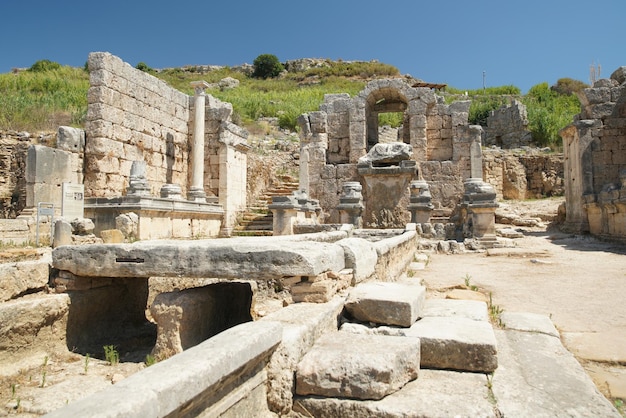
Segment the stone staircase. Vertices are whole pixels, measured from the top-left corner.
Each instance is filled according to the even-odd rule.
[[[277,182],[264,191],[255,202],[248,206],[239,223],[235,228],[233,232],[233,236],[271,236],[273,228],[273,213],[268,209],[268,205],[272,203],[273,196],[289,196],[299,188],[299,182],[295,178],[286,175],[277,177]]]

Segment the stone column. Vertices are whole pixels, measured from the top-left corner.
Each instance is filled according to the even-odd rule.
[[[420,224],[429,223],[432,211],[434,207],[432,203],[431,204],[432,199],[428,183],[424,180],[415,180],[410,183],[410,202],[407,209],[411,212],[411,222]]]
[[[362,185],[358,182],[345,182],[342,186],[343,191],[340,197],[340,202],[337,208],[340,215],[340,222],[343,224],[351,224],[358,228],[362,228],[362,215],[364,207],[362,192]]]
[[[204,144],[205,122],[205,94],[204,90],[210,85],[204,81],[196,81],[191,83],[195,90],[194,103],[194,126],[192,156],[192,173],[191,186],[188,195],[188,200],[199,202],[206,202],[206,195],[203,184],[204,176]]]

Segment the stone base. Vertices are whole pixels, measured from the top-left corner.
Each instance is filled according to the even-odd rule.
[[[99,235],[102,230],[116,229],[115,218],[122,214],[132,212],[139,216],[138,229],[136,238],[141,240],[156,239],[181,238],[218,237],[224,215],[224,209],[216,203],[196,202],[191,202],[178,199],[170,199],[136,196],[128,196],[118,198],[94,198],[86,199],[85,208],[85,217],[93,219],[95,226],[94,234]]]

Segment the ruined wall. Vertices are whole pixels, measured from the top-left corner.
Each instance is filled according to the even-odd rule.
[[[21,140],[17,133],[10,133],[2,132],[0,135],[0,218],[4,219],[9,218],[15,218],[26,205],[26,185],[25,176],[27,151],[30,144],[28,138]]]
[[[574,118],[574,122],[560,132],[563,139],[565,155],[566,199],[566,228],[573,231],[585,232],[613,238],[626,239],[626,169],[626,67],[620,67],[611,75],[610,79],[602,79],[595,82],[592,88],[585,89],[578,94],[581,105],[581,113]]]
[[[504,151],[500,149],[485,149],[483,153],[483,180],[494,187],[498,199],[514,199],[518,200],[532,198],[538,198],[552,196],[559,196],[564,194],[564,156],[560,154],[544,154],[537,151],[528,153]]]
[[[532,136],[528,128],[528,120],[526,106],[517,100],[513,100],[510,104],[492,111],[488,117],[483,140],[483,145],[489,146],[494,145],[507,149],[516,148],[529,145],[532,140]]]
[[[352,98],[347,94],[326,95],[319,111],[301,115],[298,121],[301,129],[301,160],[300,187],[308,192],[311,198],[318,199],[327,217],[326,222],[334,223],[339,222],[339,214],[336,208],[343,183],[351,181],[359,181],[366,191],[367,176],[376,176],[375,170],[361,170],[357,167],[360,159],[366,155],[373,145],[390,140],[378,124],[379,113],[402,112],[404,121],[396,141],[412,145],[412,160],[416,162],[412,178],[420,178],[428,181],[435,206],[439,208],[452,208],[462,197],[464,179],[474,176],[480,176],[481,167],[480,158],[480,127],[469,127],[468,122],[469,102],[458,102],[448,105],[429,88],[411,86],[408,82],[402,79],[385,79],[371,81],[356,97]],[[380,214],[368,213],[367,199],[377,199],[364,193],[366,209],[364,219],[365,226],[374,227],[377,219],[392,217],[393,221],[385,218],[385,227],[401,227],[410,215],[404,204],[408,202],[409,190],[406,186],[405,196],[394,199],[394,205]]]
[[[151,186],[152,194],[158,196],[162,184],[177,183],[187,191],[189,154],[188,125],[190,114],[190,97],[152,76],[136,69],[109,53],[96,52],[89,55],[90,87],[88,94],[88,111],[86,120],[85,179],[85,192],[87,197],[112,197],[124,195],[128,184],[132,162],[136,160],[145,160],[147,164],[146,177]]]

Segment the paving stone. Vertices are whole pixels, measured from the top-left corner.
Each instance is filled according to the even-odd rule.
[[[467,289],[452,289],[446,293],[446,299],[464,300],[468,300],[481,301],[487,303],[489,298],[484,294],[480,292]]]
[[[369,282],[360,285],[351,290],[345,305],[346,309],[356,320],[388,325],[411,326],[417,319],[424,304],[426,291],[424,286],[385,282]]]
[[[361,335],[338,331],[340,332],[327,334],[320,338],[298,365],[296,373],[296,394],[301,395],[315,395],[319,396],[378,400],[398,390],[408,382],[417,378],[420,360],[420,344],[418,339],[401,337],[370,335]]]
[[[559,338],[559,333],[552,322],[549,317],[544,315],[531,313],[513,312],[504,311],[500,316],[500,319],[506,329],[521,331],[535,332],[542,333]]]
[[[295,398],[294,409],[306,416],[343,418],[364,417],[404,418],[411,417],[496,417],[494,406],[490,401],[487,385],[487,378],[484,374],[455,372],[440,370],[420,370],[420,377],[416,380],[410,382],[398,391],[380,400],[361,401],[352,399],[301,397]]]
[[[599,362],[626,363],[626,328],[622,327],[603,332],[563,332],[563,342],[577,357]]]
[[[488,321],[487,303],[481,301],[469,300],[441,299],[426,299],[421,315],[422,318],[427,317],[461,317],[481,321]]]
[[[406,331],[406,335],[421,338],[421,368],[447,369],[489,373],[496,369],[498,364],[496,341],[491,323],[483,321],[476,321],[471,319],[459,317],[427,317],[418,321]]]
[[[492,388],[500,412],[506,417],[553,417],[557,416],[578,417],[617,417],[621,416],[598,390],[573,355],[565,349],[558,338],[541,333],[510,330],[496,330],[495,334],[498,342],[499,354],[499,366],[493,375]]]

